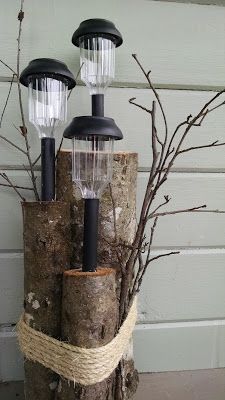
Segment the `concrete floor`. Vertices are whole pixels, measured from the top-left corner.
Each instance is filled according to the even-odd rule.
[[[140,375],[140,383],[139,388],[134,400],[225,400],[225,369],[214,369],[210,370],[195,371],[173,372],[145,374]],[[9,383],[0,383],[0,400],[24,400],[23,391],[23,382],[13,382]]]

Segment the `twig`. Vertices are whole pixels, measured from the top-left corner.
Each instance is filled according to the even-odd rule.
[[[34,189],[35,197],[37,201],[39,201],[39,197],[36,184],[36,179],[30,154],[30,147],[27,132],[27,128],[26,126],[24,113],[22,101],[22,96],[20,83],[18,78],[17,83],[18,91],[19,103],[22,125],[20,129],[25,141],[29,166],[30,167],[31,179]],[[19,26],[17,42],[17,75],[19,78],[20,74],[20,54],[21,50],[20,46],[21,42],[22,24],[22,22],[24,18],[24,12],[23,10],[24,0],[21,0],[21,4],[19,14],[18,13]]]
[[[198,206],[191,208],[183,209],[179,210],[175,210],[169,211],[158,213],[151,213],[148,217],[148,219],[159,217],[163,216],[172,215],[183,213],[195,212],[198,211],[199,213],[199,209],[205,208],[208,206],[204,205],[200,205],[202,206]]]
[[[152,262],[162,257],[173,255],[180,254],[180,252],[178,251],[172,251],[174,252],[164,253],[154,257],[150,258],[147,265],[148,265]]]
[[[18,76],[16,72],[7,64],[2,60],[0,58],[0,63],[1,63],[11,71],[14,75],[14,76]]]
[[[150,215],[155,215],[156,211],[157,211],[162,207],[167,204],[168,204],[171,199],[167,194],[166,196],[164,196],[165,201],[161,203],[161,204],[154,209]]]
[[[132,54],[132,56],[135,60],[146,78],[148,82],[150,88],[153,92],[156,98],[158,103],[163,117],[165,128],[165,135],[162,148],[161,155],[160,153],[159,167],[161,167],[161,164],[163,161],[164,154],[166,147],[168,136],[168,126],[166,117],[164,109],[158,93],[154,87],[151,81],[150,76],[151,71],[146,72],[142,65],[138,59],[136,54]]]
[[[151,114],[153,112],[149,109],[148,109],[145,107],[133,101],[137,99],[134,97],[132,98],[130,98],[129,101],[130,104],[134,105],[139,108],[145,111],[146,111],[146,112]]]
[[[18,189],[33,191],[34,190],[33,187],[27,187],[15,185],[13,186]],[[0,186],[7,187],[12,187],[12,185],[8,184],[0,183]]]
[[[225,145],[225,141],[224,143],[218,143],[218,141],[215,141],[207,145],[195,146],[191,147],[181,150],[176,154],[179,155],[183,153],[198,149],[208,148],[211,147],[216,147],[223,146]]]
[[[23,167],[24,169],[27,173],[30,179],[32,180],[32,177],[28,167],[24,164],[23,163]]]
[[[158,218],[155,218],[154,222],[151,228],[151,232],[149,241],[147,255],[145,263],[143,263],[143,261],[141,253],[139,252],[138,256],[139,264],[138,270],[136,274],[136,276],[134,280],[130,296],[130,302],[132,301],[140,286],[145,272],[146,270],[146,263],[149,258],[151,250],[153,239],[154,234],[158,220]]]
[[[34,167],[40,159],[41,158],[41,154],[39,154],[39,155],[32,164],[33,166]]]
[[[149,76],[150,76],[151,71],[146,72],[138,59],[136,54],[132,54],[132,56],[135,60],[139,66],[146,78],[148,82],[150,87],[154,94],[157,100],[161,110],[165,126],[165,141],[167,140],[168,132],[168,128],[166,116],[159,96],[151,81]]]
[[[14,73],[10,82],[9,90],[7,96],[5,104],[3,108],[2,115],[1,113],[0,125],[0,129],[1,127],[5,111],[8,104],[9,98],[11,93],[13,81],[15,76],[15,75]]]
[[[23,153],[23,154],[27,156],[27,152],[20,147],[15,144],[4,136],[2,135],[0,135],[0,139],[4,140],[6,142],[11,145],[11,146],[15,148],[19,151]]]
[[[0,176],[8,182],[10,187],[12,187],[14,190],[16,192],[23,202],[25,202],[26,201],[24,197],[22,196],[17,188],[12,182],[9,178],[5,173],[0,173]]]
[[[186,121],[178,125],[178,126],[175,130],[175,132],[177,132],[179,128],[180,127],[185,124],[187,124],[187,126],[176,148],[175,154],[174,154],[167,167],[167,172],[166,170],[165,174],[168,174],[168,172],[172,166],[175,159],[179,153],[181,146],[190,130],[193,126],[201,126],[202,123],[206,116],[207,115],[211,112],[209,108],[209,105],[213,103],[216,99],[224,93],[225,93],[225,89],[224,89],[211,98],[202,108],[199,112],[195,117],[189,116]],[[174,133],[173,138],[175,137],[176,133]],[[164,166],[165,164],[165,159],[163,165]],[[224,103],[222,103],[218,106],[220,106]],[[200,122],[197,121],[200,119]]]
[[[58,155],[62,147],[63,142],[64,138],[63,136],[62,136],[59,147],[56,154],[55,159],[56,162],[58,158]]]

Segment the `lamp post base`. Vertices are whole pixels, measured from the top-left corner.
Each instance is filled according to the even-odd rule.
[[[85,272],[95,272],[97,267],[97,254],[98,232],[98,225],[99,203],[99,199],[85,199],[84,216],[84,229],[83,252],[83,265],[82,270]]]
[[[55,200],[55,139],[53,138],[47,138],[47,137],[41,139],[41,163],[42,167],[41,178],[41,200],[44,201],[50,201]]]

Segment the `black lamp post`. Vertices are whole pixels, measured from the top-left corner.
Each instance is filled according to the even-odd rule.
[[[66,121],[67,113],[67,95],[68,89],[72,89],[75,85],[75,80],[72,74],[64,63],[57,60],[46,58],[42,58],[31,61],[21,74],[20,81],[24,86],[28,87],[29,93],[29,120],[34,125],[38,132],[41,143],[41,159],[42,169],[41,178],[42,184],[41,201],[50,201],[55,199],[55,143],[54,132],[55,128]]]
[[[88,88],[92,97],[92,116],[104,116],[104,94],[107,88],[114,78],[115,74],[115,48],[120,46],[123,42],[121,33],[118,31],[113,23],[104,19],[90,19],[82,22],[79,27],[74,33],[72,39],[72,43],[81,49],[80,50],[81,78]]]
[[[73,180],[81,190],[82,197],[85,199],[84,222],[83,253],[83,271],[95,271],[97,267],[97,251],[99,199],[104,189],[111,180],[112,176],[113,150],[114,140],[122,139],[122,133],[115,123],[113,119],[104,117],[104,93],[111,82],[114,78],[115,72],[115,48],[122,44],[122,36],[113,23],[104,19],[89,19],[81,23],[79,27],[74,33],[72,39],[73,44],[80,48],[81,78],[88,88],[92,97],[92,116],[75,117],[64,133],[64,137],[72,139],[73,145],[72,172]]]

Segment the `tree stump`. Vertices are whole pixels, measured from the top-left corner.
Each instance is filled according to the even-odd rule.
[[[80,347],[93,348],[102,346],[110,342],[115,335],[118,317],[118,307],[116,293],[116,285],[115,270],[108,268],[99,268],[97,272],[91,273],[74,270],[68,271],[64,273],[62,311],[62,339],[69,343]],[[107,379],[94,385],[84,386],[61,380],[61,384],[58,389],[57,400],[114,400],[113,375]]]
[[[22,202],[24,234],[24,299],[25,319],[28,325],[49,335],[56,338],[60,338],[61,328],[61,306],[62,282],[63,272],[70,267],[70,213],[68,204],[61,202]],[[37,363],[25,360],[25,396],[26,400],[55,400],[55,391],[58,385],[58,378],[56,374],[48,369]]]
[[[137,175],[138,160],[137,153],[127,152],[118,152],[114,154],[113,169],[113,177],[111,185],[106,189],[100,201],[100,216],[99,231],[98,254],[98,266],[104,266],[115,267],[117,270],[117,296],[119,302],[121,276],[120,272],[116,243],[131,244],[134,237],[136,225],[136,197]],[[72,182],[72,162],[71,151],[62,150],[58,153],[56,170],[57,178],[56,189],[57,199],[70,203],[71,215],[72,255],[72,260],[71,265],[75,268],[79,268],[82,263],[83,229],[83,210],[84,204],[79,191]],[[133,355],[132,350],[133,346],[132,341],[123,360],[123,370],[124,392],[127,399],[131,399],[136,391],[138,383],[138,374],[134,367]],[[124,262],[126,255],[126,251],[122,251],[122,256]],[[67,400],[71,400],[75,398],[67,396]]]

